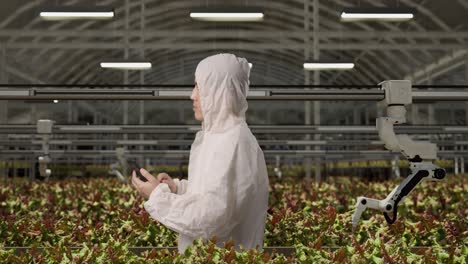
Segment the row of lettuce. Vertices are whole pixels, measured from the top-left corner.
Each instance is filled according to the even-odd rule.
[[[387,174],[392,173],[392,161],[388,160],[357,160],[355,161],[346,161],[324,162],[320,165],[323,172],[332,175],[340,175],[344,173],[351,175],[356,175],[374,173],[376,174],[385,172]],[[95,165],[51,164],[50,168],[53,172],[53,176],[63,178],[72,176],[77,177],[97,177],[109,175],[110,165]],[[188,165],[184,164],[178,165],[169,165],[147,166],[145,168],[154,173],[164,172],[181,177],[187,177],[188,173]],[[29,162],[17,161],[0,161],[0,169],[8,169],[10,175],[15,175],[13,170],[21,170],[21,175],[28,175],[31,165]],[[302,177],[306,174],[304,165],[288,164],[282,164],[277,167],[281,172],[282,177]],[[451,170],[454,164],[453,160],[438,160],[434,163],[438,166]],[[396,165],[399,169],[408,170],[410,163],[406,160],[397,160]],[[269,175],[275,175],[275,170],[276,166],[268,164],[267,168]],[[312,163],[312,170],[315,170],[315,165]],[[117,168],[123,173],[123,167]]]
[[[389,226],[377,211],[366,211],[358,227],[353,231],[350,222],[357,196],[364,196],[382,199],[398,184],[398,180],[366,183],[352,178],[339,178],[320,184],[300,181],[295,178],[288,178],[278,181],[272,177],[270,181],[270,197],[264,247],[291,247],[293,254],[269,253],[255,250],[236,252],[229,243],[219,248],[209,241],[198,241],[195,246],[183,254],[166,250],[148,250],[140,254],[132,254],[131,247],[176,247],[178,235],[149,217],[142,205],[144,201],[131,186],[112,178],[72,179],[65,181],[32,182],[21,179],[2,180],[0,192],[0,258],[15,263],[50,261],[92,262],[96,259],[111,260],[116,263],[142,263],[149,260],[164,263],[192,263],[205,262],[248,263],[346,262],[379,263],[387,262],[400,263],[408,262],[435,263],[464,263],[468,255],[468,242],[466,196],[466,175],[448,177],[442,182],[425,182],[419,185],[399,208],[399,221]],[[24,247],[34,247],[23,254],[5,247]],[[34,250],[35,247],[46,247],[41,250]]]

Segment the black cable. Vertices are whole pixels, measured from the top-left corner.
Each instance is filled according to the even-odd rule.
[[[426,170],[420,170],[414,176],[402,189],[398,195],[393,205],[393,219],[390,218],[386,212],[383,212],[385,218],[388,224],[392,224],[396,221],[397,217],[397,210],[399,202],[410,193],[423,178],[429,176],[429,172]]]

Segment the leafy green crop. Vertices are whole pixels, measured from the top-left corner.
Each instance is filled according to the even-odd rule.
[[[64,262],[85,263],[102,261],[116,263],[141,263],[149,261],[167,263],[347,263],[466,263],[468,254],[467,207],[466,176],[449,176],[444,181],[421,183],[399,208],[399,219],[391,226],[387,225],[382,215],[375,211],[369,210],[365,212],[357,230],[353,231],[350,223],[356,199],[360,195],[382,199],[398,184],[398,180],[379,183],[368,183],[348,178],[331,178],[333,182],[319,184],[306,182],[293,178],[284,178],[282,182],[272,178],[270,183],[270,197],[264,247],[292,247],[293,255],[259,252],[255,250],[236,252],[230,242],[219,248],[211,241],[197,241],[194,246],[179,256],[175,250],[149,249],[140,254],[133,254],[131,247],[177,247],[177,234],[150,218],[142,206],[144,201],[130,185],[121,183],[114,179],[100,178],[45,182],[31,182],[19,179],[3,181],[0,188],[0,263],[49,262]],[[6,247],[33,247],[26,252],[20,253]]]

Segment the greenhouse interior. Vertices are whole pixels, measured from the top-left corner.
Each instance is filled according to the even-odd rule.
[[[468,257],[468,44],[468,0],[286,0],[276,1],[190,0],[1,0],[0,9],[0,263],[468,263]]]

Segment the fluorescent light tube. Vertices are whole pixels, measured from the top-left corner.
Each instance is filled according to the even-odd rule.
[[[57,104],[59,101],[60,100],[53,100],[53,103]]]
[[[42,10],[39,15],[42,19],[47,20],[64,20],[87,19],[112,19],[115,15],[114,10],[109,7],[97,6],[93,7],[87,6],[63,6],[61,7],[55,7],[45,8],[43,12]]]
[[[126,70],[146,70],[151,68],[152,66],[153,65],[149,62],[101,62],[100,65],[103,68],[119,69]]]
[[[347,13],[343,12],[340,17],[344,20],[372,20],[376,19],[376,20],[380,19],[385,20],[408,20],[414,18],[413,14],[405,13],[386,14],[366,13]]]
[[[236,22],[247,22],[262,21],[264,17],[263,12],[259,8],[239,7],[215,7],[213,8],[200,8],[192,10],[190,14],[190,17],[195,20],[206,21],[213,21]]]
[[[340,16],[342,21],[346,22],[349,21],[365,21],[373,20],[394,21],[404,21],[409,20],[414,18],[413,10],[405,9],[383,8],[355,8],[351,9],[343,10]]]
[[[109,19],[114,17],[114,13],[112,12],[41,12],[39,16],[45,20],[66,20],[71,19],[69,20],[76,19]]]
[[[207,21],[229,21],[233,22],[250,21],[262,21],[264,16],[263,13],[190,13],[190,17],[196,20]]]
[[[304,69],[309,70],[348,70],[354,68],[354,63],[348,63],[332,62],[334,63],[326,62],[316,62],[312,63],[304,63],[303,65]]]

